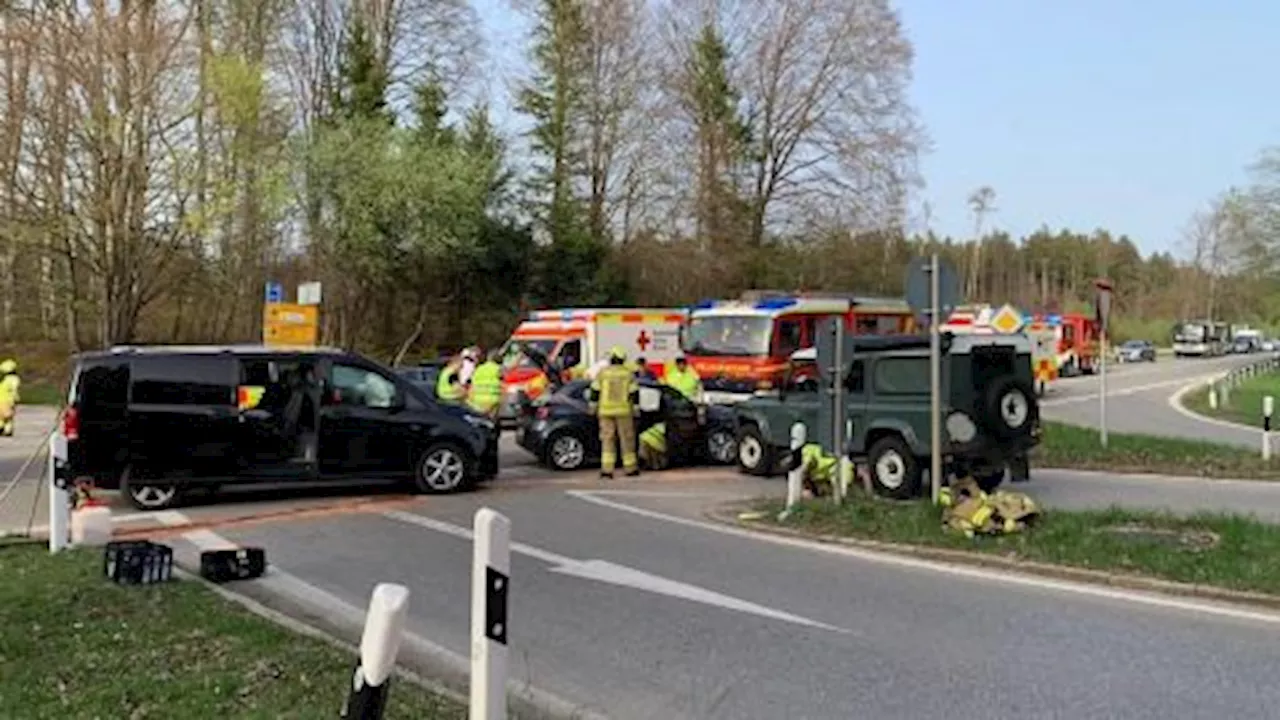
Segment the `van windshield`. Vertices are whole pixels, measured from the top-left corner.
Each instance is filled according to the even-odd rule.
[[[537,367],[521,350],[521,345],[526,345],[545,356],[549,356],[558,344],[557,340],[553,339],[511,338],[504,346],[502,350],[502,366],[504,370],[510,370],[517,367],[526,367],[533,368]]]
[[[719,315],[706,317],[694,317],[690,322],[686,331],[684,351],[695,356],[719,356],[760,357],[769,355],[772,337],[773,318],[763,316],[734,316]]]

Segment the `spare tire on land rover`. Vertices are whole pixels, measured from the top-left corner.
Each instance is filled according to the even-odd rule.
[[[1039,408],[1034,388],[1014,376],[1004,376],[992,382],[983,394],[979,416],[979,420],[989,431],[1004,439],[1019,437],[1030,432],[1038,417]]]

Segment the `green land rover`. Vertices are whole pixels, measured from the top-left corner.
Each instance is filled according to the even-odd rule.
[[[987,491],[1001,484],[1008,469],[1014,481],[1028,479],[1027,453],[1040,438],[1039,408],[1034,389],[1030,341],[1020,336],[942,335],[941,379],[944,477],[973,476]],[[875,492],[892,498],[912,498],[928,491],[923,481],[931,450],[929,343],[928,336],[852,337],[846,343],[844,370],[846,436],[843,450],[854,462],[867,465]],[[832,397],[809,381],[802,386],[793,386],[774,396],[760,396],[735,404],[741,470],[754,475],[773,476],[789,462],[791,428],[796,422],[805,423],[809,438],[814,438],[820,403]]]

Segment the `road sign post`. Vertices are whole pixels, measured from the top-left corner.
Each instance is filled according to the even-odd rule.
[[[804,468],[801,460],[803,453],[803,448],[807,441],[806,426],[802,423],[798,422],[791,425],[790,444],[791,455],[787,478],[787,490],[786,505],[783,511],[779,512],[778,521],[787,520],[795,505],[799,502],[801,495]]]
[[[1109,319],[1111,308],[1112,286],[1109,280],[1101,279],[1095,281],[1096,294],[1095,299],[1095,311],[1099,332],[1100,355],[1099,360],[1100,390],[1099,398],[1100,428],[1100,441],[1103,448],[1108,447],[1107,410],[1107,366],[1109,323]]]
[[[507,517],[485,506],[477,511],[474,518],[471,626],[470,720],[507,720],[506,688],[507,672],[508,603],[510,562],[510,522]]]
[[[940,326],[954,308],[959,299],[958,284],[954,268],[935,253],[928,257],[916,257],[908,266],[905,285],[907,302],[918,317],[928,322],[930,339],[931,444],[930,479],[932,500],[936,504],[939,498],[942,472],[941,443],[941,347]]]
[[[1271,423],[1274,407],[1274,399],[1272,395],[1264,396],[1263,405],[1262,457],[1265,460],[1269,460],[1271,455],[1270,439]]]
[[[403,635],[403,628],[408,606],[409,590],[400,584],[381,583],[374,588],[367,613],[359,653],[359,658],[341,717],[346,720],[381,720],[386,712],[391,676]]]
[[[844,367],[847,360],[844,356],[844,325],[843,318],[837,318],[833,325],[834,344],[833,365],[829,374],[831,382],[832,416],[832,455],[842,459],[845,455],[844,445],[845,441],[845,422]],[[843,496],[841,464],[838,460],[835,477],[831,481],[833,502],[838,505],[842,503]]]
[[[49,498],[48,546],[51,553],[59,552],[68,546],[70,535],[70,493],[64,469],[68,457],[66,437],[59,432],[53,432],[49,439],[47,475]]]

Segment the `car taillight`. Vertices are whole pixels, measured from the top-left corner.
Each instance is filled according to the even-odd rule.
[[[62,433],[66,440],[73,441],[78,439],[79,431],[79,422],[78,411],[74,406],[70,406],[65,409],[62,419]]]
[[[550,408],[546,406],[538,408],[535,414],[537,419],[544,420],[548,418],[550,413]]]

